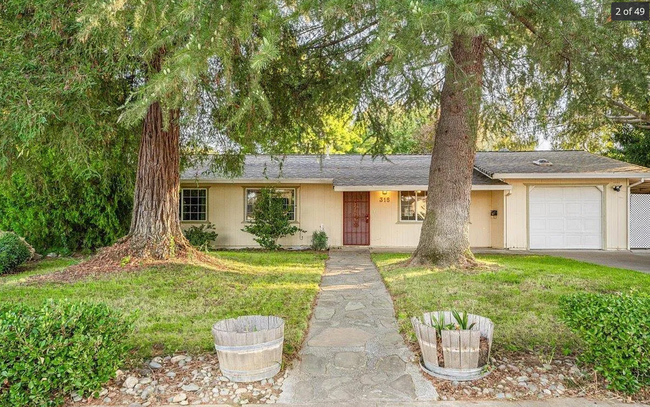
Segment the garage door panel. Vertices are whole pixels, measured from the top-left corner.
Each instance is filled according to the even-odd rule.
[[[564,213],[565,209],[563,204],[561,203],[548,203],[547,206],[547,214],[554,216],[561,215]]]
[[[579,247],[584,245],[585,243],[582,236],[578,235],[567,235],[565,240],[568,247]]]
[[[601,192],[598,188],[591,186],[559,187],[538,187],[530,189],[529,198],[529,243],[531,249],[602,249],[602,203]]]
[[[564,230],[565,227],[565,223],[563,219],[548,219],[547,223],[547,227],[546,230],[551,231],[560,231]]]
[[[582,205],[579,203],[572,202],[574,203],[567,203],[564,208],[564,214],[565,214],[569,216],[579,216],[583,214]]]
[[[566,222],[566,230],[569,231],[576,231],[580,232],[584,229],[583,225],[583,221],[579,219],[567,219]]]
[[[539,230],[541,231],[546,230],[547,226],[547,223],[542,220],[531,220],[530,225],[531,230]]]
[[[586,219],[583,223],[584,227],[584,231],[589,232],[594,236],[600,237],[601,229],[601,220],[599,219]]]
[[[535,204],[531,203],[530,207],[530,211],[542,214],[546,214],[546,210],[547,206],[544,204]]]
[[[590,235],[592,236],[584,236],[584,239],[583,244],[586,246],[598,246],[598,248],[601,248],[601,240],[600,236]]]

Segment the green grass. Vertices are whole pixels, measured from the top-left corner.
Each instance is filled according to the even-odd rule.
[[[71,283],[46,283],[35,285],[23,285],[27,277],[59,270],[75,262],[71,259],[45,260],[19,273],[0,277],[0,303],[24,302],[30,304],[38,304],[48,298],[102,302],[128,313],[137,312],[136,331],[130,339],[137,350],[135,357],[147,357],[154,354],[178,351],[197,352],[214,350],[210,328],[217,320],[251,314],[276,315],[285,319],[285,357],[293,357],[299,348],[307,328],[312,304],[317,292],[326,256],[322,254],[289,252],[219,252],[213,254],[224,262],[226,271],[191,265],[172,265],[104,276]]]
[[[577,350],[578,344],[576,338],[558,318],[559,311],[558,302],[561,295],[582,291],[599,292],[610,292],[636,290],[650,293],[650,276],[639,272],[601,266],[565,259],[547,256],[501,255],[476,256],[479,260],[490,265],[478,271],[442,270],[398,267],[398,263],[408,258],[409,254],[373,254],[373,259],[378,266],[389,290],[394,297],[400,328],[414,341],[414,335],[408,319],[428,311],[454,309],[482,315],[491,318],[495,324],[494,347],[495,351],[533,351],[545,357],[557,352],[571,353]]]

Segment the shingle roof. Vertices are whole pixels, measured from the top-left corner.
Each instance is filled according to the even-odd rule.
[[[315,155],[286,155],[282,161],[280,158],[274,159],[267,155],[246,156],[243,175],[231,179],[209,174],[206,167],[196,167],[185,170],[180,177],[185,180],[203,180],[236,182],[240,181],[247,182],[278,178],[281,174],[281,179],[288,180],[294,179],[309,180],[331,180],[334,186],[357,186],[428,185],[429,168],[431,155],[390,155],[386,159],[357,155],[332,155],[328,158]],[[473,178],[473,185],[507,185],[499,180],[493,180],[474,169]]]
[[[476,154],[475,168],[491,177],[495,174],[531,174],[535,173],[552,174],[570,173],[577,174],[608,174],[612,173],[637,174],[650,173],[650,168],[639,166],[583,151],[568,151],[537,151],[515,152],[502,151],[496,152],[480,152]],[[540,159],[545,159],[551,162],[551,166],[537,166],[533,162]]]
[[[240,177],[231,178],[210,174],[205,166],[199,166],[187,169],[181,175],[182,180],[190,180],[226,182],[246,182],[271,180],[279,178],[284,181],[299,180],[328,183],[341,187],[370,186],[428,185],[430,155],[389,155],[386,159],[357,155],[332,155],[328,158],[316,155],[288,155],[283,158],[264,155],[250,155],[245,158],[244,172]],[[650,169],[582,151],[549,151],[503,152],[479,152],[476,156],[472,185],[508,185],[496,179],[490,178],[496,174],[530,174],[533,179],[535,174],[584,174],[587,179],[592,174],[650,174]],[[548,166],[539,166],[532,163],[539,159],[546,159],[554,165]]]

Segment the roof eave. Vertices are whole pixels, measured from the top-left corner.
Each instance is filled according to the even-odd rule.
[[[399,191],[428,190],[428,185],[360,185],[358,186],[334,186],[334,190],[338,192],[353,192],[376,191]],[[478,191],[503,190],[511,190],[513,186],[505,184],[501,184],[497,185],[472,185],[472,191]]]
[[[578,179],[583,178],[592,179],[596,178],[601,179],[619,179],[624,178],[624,179],[649,177],[650,173],[632,173],[610,172],[605,173],[494,173],[492,178],[501,179]]]
[[[221,178],[183,178],[179,181],[182,183],[218,184],[333,184],[333,178],[249,178],[235,178],[231,179]]]

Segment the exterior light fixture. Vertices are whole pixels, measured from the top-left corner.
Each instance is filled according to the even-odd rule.
[[[613,190],[617,192],[620,192],[622,187],[622,185],[615,185],[614,187],[613,185]]]
[[[388,191],[381,191],[382,195],[388,195]]]

